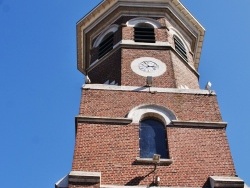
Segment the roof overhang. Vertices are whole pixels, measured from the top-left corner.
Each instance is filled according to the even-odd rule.
[[[192,15],[181,3],[179,0],[154,0],[153,2],[150,0],[103,0],[93,9],[81,19],[77,23],[77,64],[78,69],[85,74],[86,66],[86,51],[85,40],[84,36],[93,26],[100,22],[109,14],[120,6],[133,7],[150,7],[163,8],[171,9],[179,20],[181,22],[189,28],[186,29],[190,30],[195,31],[197,40],[195,45],[194,52],[194,57],[195,69],[198,70],[203,42],[205,33],[205,29],[203,27]]]

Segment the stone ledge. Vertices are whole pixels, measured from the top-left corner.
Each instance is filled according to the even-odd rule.
[[[132,119],[126,118],[119,118],[105,117],[89,116],[79,116],[75,117],[76,124],[77,123],[86,123],[84,122],[93,123],[108,123],[125,124],[130,124],[132,121]]]
[[[140,92],[159,93],[168,93],[187,94],[206,95],[216,95],[214,91],[211,91],[199,89],[187,89],[169,88],[162,88],[154,87],[136,86],[118,86],[114,85],[98,84],[86,84],[81,87],[85,90],[91,90],[89,89],[98,90],[102,90],[117,91],[121,91]],[[145,79],[145,83],[146,85],[146,81]]]
[[[75,171],[71,171],[68,176],[69,176],[68,179],[70,183],[94,183],[96,184],[101,182],[101,173],[99,172],[89,172]]]
[[[155,164],[152,158],[141,158],[137,157],[136,160],[137,163],[141,163],[144,164],[142,163],[151,164]],[[173,163],[173,160],[171,159],[160,159],[159,163],[156,163],[156,164],[163,165],[169,165]]]
[[[232,177],[216,176],[210,176],[210,180],[211,188],[244,188],[244,181],[241,179],[237,177]]]
[[[223,129],[227,127],[227,123],[225,122],[209,122],[193,121],[184,121],[172,120],[171,124],[166,126],[171,127],[178,127],[195,128],[214,128]]]

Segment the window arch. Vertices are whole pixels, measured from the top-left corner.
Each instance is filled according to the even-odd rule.
[[[93,48],[97,48],[98,46],[98,59],[102,57],[106,54],[113,49],[114,43],[114,36],[117,31],[119,27],[117,24],[113,24],[107,28],[98,36],[93,44]]]
[[[134,108],[128,113],[127,118],[132,118],[132,123],[139,124],[139,138],[140,157],[136,159],[139,162],[152,162],[152,157],[155,153],[161,155],[161,163],[169,164],[173,163],[169,155],[167,135],[166,125],[170,124],[172,121],[177,119],[173,112],[164,106],[160,106],[155,104],[144,104]]]
[[[164,159],[168,159],[169,155],[167,143],[166,130],[164,124],[160,121],[156,119],[152,118],[148,118],[143,120],[140,122],[140,132],[139,130],[140,139],[139,143],[140,147],[140,158],[152,158],[154,154],[158,154]]]
[[[129,27],[134,27],[134,41],[137,42],[154,43],[155,43],[155,28],[161,28],[161,23],[156,20],[151,18],[141,17],[136,17],[138,18],[134,18],[128,21],[126,24]]]
[[[139,23],[135,25],[134,30],[134,41],[137,42],[156,43],[155,42],[155,33],[154,28],[151,24],[147,23]]]
[[[153,27],[156,28],[160,28],[161,26],[160,22],[159,22],[156,20],[151,18],[141,17],[136,17],[138,18],[134,18],[128,21],[126,24],[128,27],[134,27],[138,24],[141,23],[145,23],[149,24]]]
[[[171,123],[172,120],[176,120],[177,119],[175,115],[172,111],[165,107],[154,104],[145,104],[137,106],[134,108],[128,113],[127,118],[128,118],[132,119],[132,123],[137,123],[139,124],[141,120],[146,119],[149,117],[151,117],[159,120],[164,123],[163,124],[167,125]]]
[[[189,60],[187,58],[187,52],[184,44],[181,40],[180,38],[175,35],[174,34],[174,39],[175,49],[178,53],[179,51],[179,53],[185,60]]]

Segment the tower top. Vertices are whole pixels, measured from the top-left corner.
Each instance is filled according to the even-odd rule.
[[[168,17],[174,21],[178,27],[182,28],[187,34],[191,39],[192,48],[194,60],[194,68],[198,70],[201,53],[202,46],[204,38],[205,30],[203,27],[192,15],[181,3],[179,0],[154,0],[153,2],[149,0],[138,0],[134,1],[130,0],[103,0],[93,9],[81,19],[77,23],[77,66],[80,71],[85,74],[89,64],[89,52],[86,50],[91,46],[91,42],[86,40],[86,35],[90,32],[92,28],[101,23],[104,19],[108,17],[109,23],[105,22],[105,24],[112,24],[116,20],[122,16],[148,16],[146,17],[164,16]]]

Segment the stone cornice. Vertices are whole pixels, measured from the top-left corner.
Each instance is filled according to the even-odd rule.
[[[81,87],[85,90],[93,89],[94,90],[102,90],[117,91],[121,91],[140,92],[159,93],[171,93],[188,94],[207,95],[216,95],[214,91],[203,90],[199,89],[187,89],[169,88],[162,88],[154,87],[136,86],[118,86],[114,85],[96,84],[86,84]],[[145,83],[146,85],[146,80]]]
[[[86,116],[78,116],[75,119],[77,124],[78,123],[109,123],[122,124],[120,125],[126,124],[130,124],[132,121],[132,119],[126,118],[120,118],[106,117],[102,117]]]
[[[225,122],[210,122],[194,121],[186,121],[172,120],[171,124],[166,126],[171,127],[181,128],[179,127],[188,128],[210,128],[225,129],[227,127],[227,123]]]
[[[213,122],[195,121],[188,121],[172,120],[170,124],[166,125],[167,127],[180,128],[203,128],[220,129],[224,129],[227,127],[227,123],[225,122]],[[130,118],[122,118],[106,117],[88,116],[79,116],[75,117],[76,126],[80,123],[99,123],[125,125],[132,123],[132,119]]]
[[[223,188],[227,187],[240,188],[244,188],[244,181],[238,177],[232,177],[228,176],[230,177],[220,176],[210,176],[210,180],[211,188]]]

